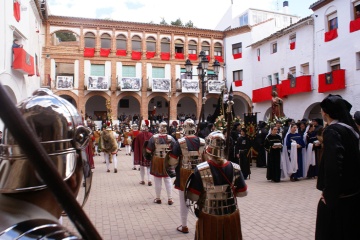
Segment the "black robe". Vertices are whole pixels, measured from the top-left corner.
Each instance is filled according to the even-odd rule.
[[[248,179],[247,178],[251,173],[250,168],[250,164],[249,160],[247,156],[250,148],[251,147],[249,138],[246,136],[240,136],[237,140],[236,146],[235,148],[236,154],[239,154],[239,164],[241,168],[241,172],[243,173],[244,179]]]
[[[315,239],[360,239],[360,163],[359,140],[351,130],[339,124],[331,124],[323,131],[323,145],[324,149],[319,168],[319,174],[317,182],[317,189],[321,190],[326,204],[320,199],[318,204]]]
[[[264,127],[260,129],[259,129],[256,136],[256,142],[258,154],[256,160],[256,166],[259,167],[266,167],[266,154],[264,146],[264,142],[266,137],[268,134],[268,129]]]
[[[281,152],[282,148],[272,148],[275,143],[282,143],[282,139],[280,135],[276,134],[277,135],[273,135],[269,134],[265,140],[264,146],[266,150],[268,153],[267,176],[267,180],[271,180],[275,182],[280,182],[281,172],[280,164],[281,158]]]

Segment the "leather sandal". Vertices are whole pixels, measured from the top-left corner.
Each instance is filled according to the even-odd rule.
[[[144,181],[140,181],[139,184],[144,185],[145,185],[145,182]]]
[[[173,205],[174,201],[171,199],[168,200],[168,205]]]
[[[148,183],[148,186],[152,186],[152,182],[150,180]]]
[[[181,224],[177,229],[177,231],[184,233],[184,234],[189,233],[188,227],[183,227]]]
[[[154,199],[154,203],[161,204],[161,199]]]

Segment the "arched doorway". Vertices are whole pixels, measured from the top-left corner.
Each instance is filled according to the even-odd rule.
[[[118,111],[118,119],[121,121],[125,121],[126,117],[127,118],[131,121],[135,120],[140,118],[140,104],[138,100],[135,97],[131,96],[125,96],[119,100],[117,108],[118,108],[117,113]],[[134,117],[135,115],[135,119]]]
[[[234,110],[234,114],[242,119],[244,119],[244,113],[248,113],[249,112],[248,105],[247,101],[243,98],[235,95],[233,99],[234,104],[233,106]]]
[[[321,111],[320,102],[319,102],[311,104],[306,110],[305,110],[303,118],[309,119],[309,120],[318,118],[322,119],[322,116],[320,112]]]
[[[68,101],[76,108],[77,108],[77,106],[76,102],[74,98],[68,95],[60,95],[60,97],[61,97]]]
[[[91,96],[87,101],[85,105],[85,111],[86,115],[92,118],[97,127],[101,129],[101,127],[106,120],[107,118],[106,100],[104,97],[100,96]]]
[[[272,109],[270,106],[266,111],[264,115],[263,121],[267,121],[270,117],[272,110]]]
[[[153,125],[162,121],[168,121],[169,117],[169,104],[168,100],[163,97],[159,96],[154,96],[156,97],[151,98],[148,104],[148,112],[149,120],[151,120],[152,125]]]
[[[196,103],[193,98],[188,97],[184,97],[180,99],[177,104],[177,119],[180,120],[182,116],[182,118],[183,120],[189,118],[195,119],[196,123],[199,117],[198,115],[197,117],[197,107]]]
[[[211,97],[206,100],[204,108],[204,111],[205,121],[209,115],[213,115],[218,104],[218,99],[220,96],[220,95],[216,97]],[[203,106],[199,106],[200,108]],[[197,117],[199,117],[198,115]]]

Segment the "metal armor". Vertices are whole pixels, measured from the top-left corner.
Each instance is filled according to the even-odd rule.
[[[203,162],[202,155],[205,145],[205,140],[201,138],[199,138],[200,142],[200,145],[198,151],[189,151],[187,146],[186,139],[187,138],[182,138],[178,140],[182,153],[182,168],[187,169],[194,170],[196,166],[197,165],[202,162]]]
[[[233,213],[237,210],[237,206],[236,197],[233,192],[229,184],[221,185],[216,185],[215,187],[214,181],[209,164],[207,162],[203,162],[197,166],[201,177],[205,193],[205,199],[203,199],[204,203],[202,207],[202,211],[208,214],[213,215],[225,215]],[[240,170],[238,165],[232,163],[234,171],[232,182],[233,187],[236,180],[240,175],[235,172]]]
[[[166,136],[166,143],[160,143],[160,136],[161,135],[157,134],[153,136],[155,143],[155,151],[153,152],[153,156],[159,157],[161,158],[165,158],[166,154],[170,151],[170,146],[172,142],[171,136],[167,135]]]

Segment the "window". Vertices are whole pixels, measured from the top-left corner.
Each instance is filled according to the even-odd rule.
[[[357,52],[356,55],[356,69],[359,70],[360,70],[360,52]]]
[[[156,39],[153,37],[148,37],[146,40],[146,51],[149,52],[155,52],[156,50]]]
[[[109,34],[105,33],[101,35],[101,48],[111,49],[109,48],[111,48],[111,36]]]
[[[89,32],[84,35],[85,45],[86,48],[95,48],[95,34],[90,32]]]
[[[272,75],[268,75],[268,80],[270,85],[273,85],[272,80]]]
[[[122,77],[136,77],[136,70],[135,66],[123,66],[122,69]]]
[[[246,25],[248,25],[248,13],[246,13],[241,16],[240,16],[239,20],[240,18],[240,27]]]
[[[152,70],[152,77],[155,78],[165,78],[165,68],[159,67],[153,67]]]
[[[309,75],[309,63],[304,63],[306,64],[302,64],[301,67],[301,74],[304,75]]]
[[[242,43],[240,42],[241,43],[233,44],[232,47],[232,52],[233,54],[242,53]]]
[[[233,71],[233,81],[243,80],[243,70],[236,70],[238,71]]]
[[[271,53],[276,53],[277,51],[277,42],[273,43],[271,45]]]
[[[168,38],[162,38],[161,41],[161,52],[170,52],[170,39]]]
[[[188,44],[188,53],[191,54],[197,54],[197,44],[194,40],[190,40]]]
[[[105,76],[105,65],[103,64],[92,64],[91,67],[91,76]]]
[[[279,77],[279,73],[274,73],[274,76],[275,84],[279,84],[280,83],[279,80],[280,82]]]
[[[133,36],[132,39],[132,50],[135,51],[140,51],[142,50],[141,45],[141,38],[138,36]]]
[[[214,56],[222,56],[222,44],[217,42],[216,44],[215,42],[214,49]]]
[[[335,29],[339,28],[338,27],[338,23],[337,12],[335,12],[327,16],[328,24],[328,29],[329,31]]]
[[[296,78],[294,77],[296,77],[296,67],[294,66],[295,67],[290,67],[289,70],[289,74],[293,76],[292,77]]]
[[[290,35],[289,40],[290,44],[293,43],[297,42],[296,41],[296,34],[292,35]]]
[[[354,7],[354,19],[356,19],[360,18],[360,1],[356,1],[352,4],[355,4],[353,5]]]
[[[176,41],[175,39],[175,53],[184,53],[184,44],[182,40],[181,39],[177,39]]]
[[[338,58],[336,59],[330,60],[329,63],[330,71],[339,70],[340,68],[340,58]]]
[[[201,45],[202,49],[201,50],[205,52],[205,55],[210,55],[210,46],[209,42],[205,41],[203,41],[202,43],[202,47]]]
[[[127,48],[127,38],[124,36],[126,35],[120,34],[116,37],[116,47],[117,49],[126,50]]]

